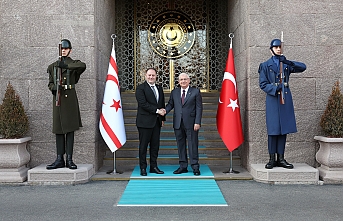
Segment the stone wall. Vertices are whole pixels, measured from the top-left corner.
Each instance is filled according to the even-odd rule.
[[[95,77],[96,90],[95,91],[96,95],[95,99],[97,108],[95,114],[95,119],[93,122],[92,128],[95,134],[95,159],[96,171],[102,166],[105,153],[108,149],[101,136],[99,130],[99,120],[105,86],[106,78],[108,71],[109,58],[110,58],[113,40],[111,39],[111,35],[115,33],[115,1],[111,0],[107,0],[103,1],[95,1],[95,35],[94,39],[95,49],[94,55]]]
[[[30,124],[29,136],[33,137],[28,149],[31,155],[30,168],[43,163],[50,163],[56,158],[55,137],[51,132],[52,126],[52,96],[47,86],[48,82],[47,66],[58,58],[58,46],[61,36],[70,40],[73,47],[71,57],[86,62],[87,68],[76,87],[78,95],[83,126],[75,135],[74,159],[75,163],[90,163],[94,165],[96,170],[101,166],[105,148],[99,148],[100,141],[98,126],[99,113],[103,92],[104,82],[106,78],[108,64],[112,43],[110,36],[114,27],[114,1],[92,1],[88,0],[66,1],[38,0],[33,4],[26,1],[14,1],[0,0],[1,27],[0,34],[0,89],[0,96],[2,100],[6,86],[10,80],[21,98],[29,116]]]
[[[248,31],[248,1],[243,1],[236,0],[232,1],[229,1],[228,6],[229,18],[229,32],[234,34],[233,42],[232,46],[235,58],[235,65],[237,86],[239,94],[239,100],[240,104],[241,116],[243,126],[244,136],[244,142],[241,147],[236,150],[241,157],[242,162],[243,166],[247,166],[249,157],[248,152],[248,148],[245,147],[249,145],[249,113],[247,109],[249,92],[247,74],[249,66],[248,59],[249,54],[248,41],[249,39],[247,35]]]
[[[258,65],[270,57],[269,46],[271,39],[280,38],[282,30],[284,34],[284,53],[287,59],[300,61],[306,64],[308,69],[304,72],[291,75],[290,84],[294,101],[297,122],[298,132],[288,136],[285,155],[290,162],[307,163],[312,166],[316,166],[315,155],[318,149],[318,143],[312,138],[316,135],[322,134],[319,124],[320,117],[326,107],[327,99],[336,80],[343,80],[341,69],[343,65],[341,61],[343,57],[342,48],[343,22],[341,12],[343,8],[343,4],[340,0],[317,2],[319,1],[298,1],[294,0],[280,1],[269,0],[263,1],[230,1],[231,18],[229,20],[229,29],[235,32],[235,52],[236,72],[240,81],[240,89],[244,88],[246,92],[241,92],[240,101],[246,106],[242,113],[244,117],[245,142],[241,150],[243,163],[249,170],[249,165],[253,163],[266,163],[268,159],[267,138],[265,123],[265,93],[259,88],[258,79]]]

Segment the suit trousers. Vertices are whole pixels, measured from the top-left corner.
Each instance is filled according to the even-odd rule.
[[[188,129],[184,126],[183,120],[181,120],[181,124],[179,129],[174,128],[174,132],[176,137],[178,149],[179,161],[180,168],[185,169],[188,167],[187,150],[186,140],[187,142],[188,140],[188,153],[191,166],[193,170],[198,169],[199,169],[199,165],[198,160],[199,162],[198,149],[198,131],[194,131],[194,128]]]
[[[269,154],[276,154],[274,153],[280,154],[284,154],[285,149],[286,139],[287,135],[286,134],[284,135],[268,135],[268,148]]]
[[[146,169],[147,167],[147,162],[146,157],[148,144],[149,145],[150,163],[150,168],[157,167],[157,160],[160,143],[160,133],[161,127],[158,118],[156,118],[156,122],[154,127],[152,128],[148,128],[136,127],[138,128],[139,136],[139,161],[140,169]]]

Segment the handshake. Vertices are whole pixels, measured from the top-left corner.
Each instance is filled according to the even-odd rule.
[[[162,116],[166,115],[166,110],[163,108],[160,109],[159,108],[157,113]]]

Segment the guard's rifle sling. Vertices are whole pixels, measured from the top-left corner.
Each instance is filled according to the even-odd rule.
[[[57,92],[56,90],[56,106],[60,106],[61,100],[61,96],[62,80],[62,68],[58,67],[56,67],[57,69],[56,84],[57,82],[56,88]],[[60,41],[59,46],[59,56],[58,60],[61,61],[62,61],[62,44]]]
[[[279,84],[281,84],[280,97],[280,102],[281,104],[285,104],[285,99],[284,94],[285,96],[284,89],[284,80],[283,63],[281,62],[279,63],[280,71],[279,69],[280,73]],[[283,55],[283,43],[284,45],[283,38],[283,32],[281,32],[281,55]]]

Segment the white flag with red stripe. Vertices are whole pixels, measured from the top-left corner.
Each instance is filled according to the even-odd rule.
[[[118,68],[117,68],[115,52],[113,43],[112,50],[108,70],[103,100],[102,105],[102,111],[100,115],[100,119],[99,126],[100,132],[104,140],[111,151],[114,152],[125,144],[126,140],[126,136],[124,122],[120,92],[119,80],[118,75]]]

